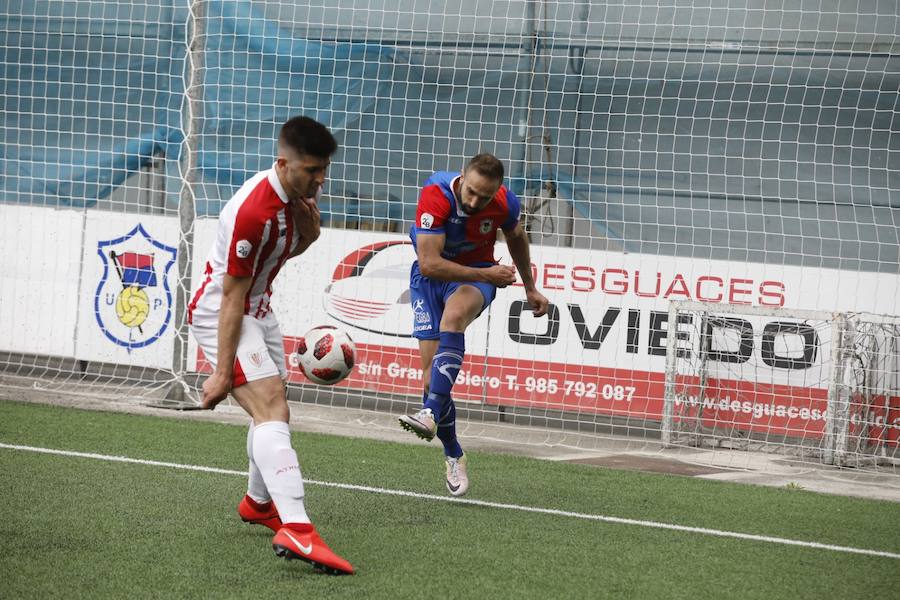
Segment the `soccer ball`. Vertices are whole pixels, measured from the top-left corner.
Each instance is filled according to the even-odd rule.
[[[333,326],[323,325],[311,329],[302,337],[298,340],[296,352],[299,357],[299,365],[302,372],[307,378],[315,383],[326,385],[333,385],[343,380],[351,373],[355,360],[355,347],[354,343],[347,333]]]

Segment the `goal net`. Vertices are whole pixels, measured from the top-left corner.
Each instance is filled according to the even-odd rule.
[[[669,446],[731,449],[778,453],[801,460],[856,467],[896,466],[900,457],[900,318],[867,314],[729,307],[687,302],[673,302],[670,309],[666,363],[666,386],[661,439]]]
[[[409,295],[409,271],[415,255],[408,236],[422,184],[435,171],[459,171],[476,152],[494,152],[506,165],[505,185],[521,199],[536,284],[552,303],[548,317],[533,318],[520,282],[500,291],[466,333],[466,362],[452,393],[460,406],[462,435],[479,435],[479,424],[552,426],[535,444],[596,445],[625,434],[643,449],[658,444],[663,414],[670,301],[696,301],[775,310],[900,315],[900,13],[895,0],[811,2],[651,0],[463,0],[452,3],[424,0],[128,0],[8,0],[0,6],[0,382],[13,398],[33,391],[141,401],[193,395],[209,368],[188,335],[185,306],[202,278],[220,210],[244,181],[273,164],[279,126],[300,113],[329,125],[339,144],[322,198],[323,234],[307,253],[288,262],[274,285],[273,305],[283,331],[291,398],[334,407],[363,407],[393,414],[419,406],[424,378],[413,333],[416,312]],[[753,322],[753,350],[744,362],[744,346],[721,346],[684,374],[738,387],[715,399],[735,401],[746,385],[775,368],[768,395],[737,416],[731,440],[818,449],[840,463],[861,455],[891,454],[893,429],[876,424],[892,415],[880,387],[891,370],[846,359],[844,378],[864,375],[865,387],[842,389],[851,416],[830,434],[825,419],[754,416],[782,396],[782,388],[809,396],[797,409],[832,416],[827,405],[832,320],[811,321],[783,331],[737,314],[712,331],[730,345],[743,334],[730,319]],[[296,350],[305,331],[322,324],[348,331],[359,351],[352,376],[337,386],[312,385],[299,370]],[[712,422],[702,406],[681,403],[671,435],[721,433],[727,410]],[[780,348],[813,336],[819,345],[813,358]],[[513,262],[503,240],[494,256],[506,265]],[[857,339],[868,330],[848,315]]]

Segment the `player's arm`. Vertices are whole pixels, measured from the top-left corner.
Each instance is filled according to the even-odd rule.
[[[239,340],[246,298],[253,280],[253,276],[266,222],[255,213],[246,202],[238,211],[234,218],[233,231],[226,232],[220,220],[220,235],[229,239],[228,244],[225,274],[223,278],[223,294],[220,308],[217,335],[217,362],[215,372],[203,383],[203,394],[201,403],[204,408],[212,409],[226,397],[232,386],[236,351]]]
[[[526,292],[526,297],[535,316],[545,315],[549,307],[549,301],[537,290],[531,270],[530,249],[527,235],[521,224],[517,223],[514,228],[508,231],[504,231],[506,239],[507,246],[517,268]]]
[[[425,276],[433,280],[460,282],[487,282],[499,287],[505,287],[515,281],[515,274],[511,266],[497,265],[485,268],[477,268],[465,266],[443,258],[441,254],[446,237],[444,233],[432,233],[424,234],[420,233],[416,238],[417,254],[420,272]]]
[[[246,297],[252,282],[252,277],[236,277],[225,273],[223,283],[223,293],[218,322],[217,365],[213,374],[204,382],[202,404],[204,408],[212,409],[228,395],[233,381],[235,357],[240,335]]]

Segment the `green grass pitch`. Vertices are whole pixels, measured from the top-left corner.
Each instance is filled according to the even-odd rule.
[[[461,503],[330,486],[315,482],[349,484],[448,497],[443,487],[441,454],[436,446],[391,443],[296,432],[292,436],[306,480],[307,509],[326,541],[358,569],[353,577],[332,577],[315,572],[305,563],[275,558],[268,529],[243,524],[234,512],[247,484],[242,475],[39,453],[8,446],[27,446],[208,467],[245,472],[245,427],[177,419],[109,413],[0,401],[0,496],[5,517],[0,522],[0,597],[5,598],[538,598],[793,598],[888,598],[900,590],[900,559],[823,549],[536,513],[514,508]],[[799,541],[900,553],[900,505],[893,503],[550,462],[512,456],[472,452],[470,456],[471,491],[467,499],[775,537]]]

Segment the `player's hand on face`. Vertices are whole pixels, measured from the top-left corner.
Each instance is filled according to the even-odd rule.
[[[514,267],[509,265],[494,265],[486,269],[486,274],[490,283],[500,288],[513,284],[516,280],[516,272]]]
[[[546,314],[549,308],[549,300],[537,290],[531,290],[526,293],[526,297],[529,304],[535,317],[539,317]]]
[[[307,198],[298,200],[292,203],[292,213],[301,238],[311,243],[319,238],[321,223],[321,214],[314,198]]]
[[[226,398],[231,388],[231,383],[230,378],[215,371],[203,384],[202,389],[201,407],[211,410],[219,403]]]

